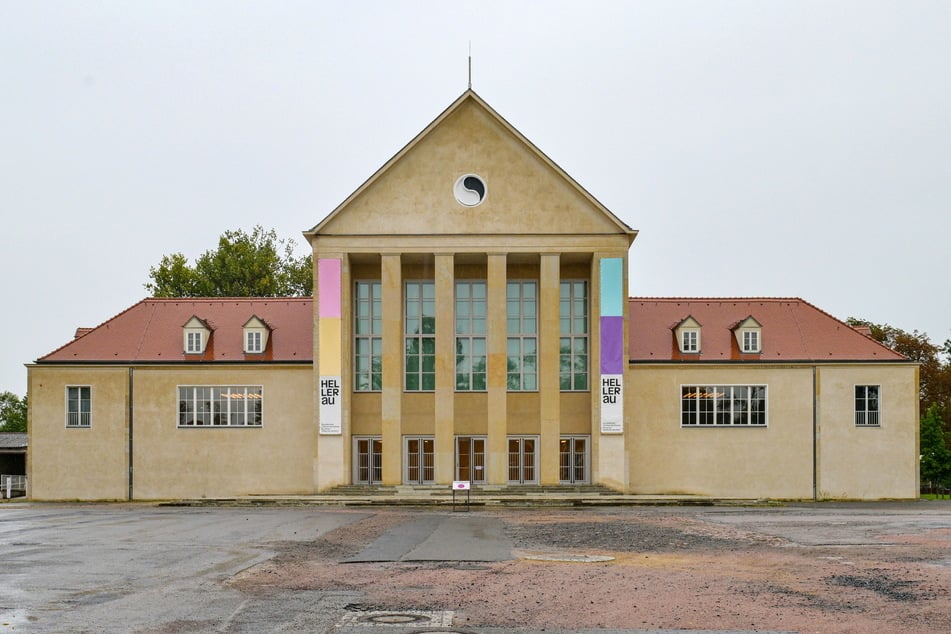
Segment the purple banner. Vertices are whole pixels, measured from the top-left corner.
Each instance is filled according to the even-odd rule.
[[[601,316],[600,321],[601,361],[601,374],[622,375],[624,370],[623,329],[624,318],[619,316]]]

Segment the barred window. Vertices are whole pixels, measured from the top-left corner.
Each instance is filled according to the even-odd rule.
[[[357,281],[354,298],[354,391],[382,391],[382,300],[381,283],[377,281]]]
[[[855,388],[855,424],[858,426],[879,426],[880,398],[880,385],[857,385]]]
[[[486,322],[487,308],[486,281],[457,281],[455,302],[456,358],[456,391],[486,391]]]
[[[565,391],[584,391],[589,389],[588,380],[588,309],[587,282],[582,280],[560,282],[560,390]]]
[[[508,281],[507,287],[507,388],[511,391],[537,391],[537,286],[535,281]]]
[[[91,426],[91,387],[87,386],[68,386],[66,389],[67,405],[66,426],[70,428],[87,428]]]
[[[766,426],[767,389],[765,385],[736,385],[702,386],[691,385],[681,387],[681,423],[683,427],[706,426]]]
[[[230,427],[260,427],[262,423],[263,399],[263,388],[259,386],[178,386],[179,414],[179,427],[207,426]]]

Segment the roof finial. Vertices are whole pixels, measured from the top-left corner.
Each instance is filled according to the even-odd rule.
[[[468,71],[468,89],[471,90],[472,86],[472,68],[471,43],[471,39],[469,42]]]

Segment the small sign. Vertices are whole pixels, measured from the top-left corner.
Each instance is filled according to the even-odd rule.
[[[470,481],[453,481],[452,486],[453,490],[464,490],[468,491],[471,487]]]

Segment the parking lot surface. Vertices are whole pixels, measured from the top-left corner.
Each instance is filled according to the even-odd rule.
[[[531,509],[453,513],[445,510],[278,507],[254,508],[176,508],[134,504],[96,505],[0,504],[0,632],[325,632],[331,634],[437,632],[670,632],[683,630],[729,632],[951,632],[951,502],[871,504],[809,504],[762,508],[679,508]]]

